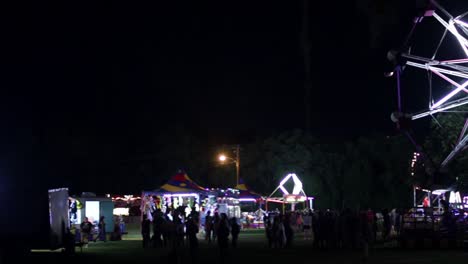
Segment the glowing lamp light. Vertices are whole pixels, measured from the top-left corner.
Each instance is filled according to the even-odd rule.
[[[227,159],[225,155],[220,155],[219,158],[220,161],[223,162]]]

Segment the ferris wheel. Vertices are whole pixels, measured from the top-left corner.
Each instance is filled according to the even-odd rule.
[[[438,167],[442,169],[464,150],[468,149],[468,118],[467,111],[463,111],[464,105],[468,106],[468,11],[457,16],[453,16],[445,9],[435,1],[429,1],[428,7],[420,12],[413,22],[413,27],[400,50],[392,50],[387,53],[387,58],[392,64],[392,71],[384,73],[386,77],[396,76],[398,110],[391,115],[392,121],[396,123],[398,128],[405,133],[416,146],[418,152],[423,152],[421,148],[413,139],[408,129],[412,121],[424,118],[433,118],[437,120],[435,114],[443,112],[449,114],[464,114],[464,119],[461,131],[449,131],[449,133],[457,133],[458,140],[451,151]],[[426,72],[428,81],[428,107],[419,112],[415,113],[404,113],[402,105],[402,95],[401,76],[406,67],[412,67]],[[441,37],[435,49],[430,57],[419,56],[411,53],[410,41],[418,25],[430,19],[437,21],[440,26]],[[448,46],[455,54],[459,50],[460,58],[451,58],[438,54],[440,47]],[[440,80],[449,85],[447,87],[441,86],[433,87],[433,82]],[[433,96],[442,92],[443,96]]]

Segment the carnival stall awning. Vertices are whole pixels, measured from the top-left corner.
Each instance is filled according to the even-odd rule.
[[[242,179],[241,178],[239,184],[234,188],[239,190],[239,201],[255,201],[262,198],[262,196],[261,195],[250,190],[247,185],[246,185]]]
[[[206,192],[205,188],[202,187],[193,181],[186,173],[180,172],[170,178],[168,182],[161,186],[159,189],[155,190],[155,192],[164,193],[195,193]]]

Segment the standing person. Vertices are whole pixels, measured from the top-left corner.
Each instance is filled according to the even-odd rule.
[[[178,247],[184,245],[184,240],[185,234],[184,227],[184,223],[183,219],[180,218],[177,214],[175,218],[174,216],[174,221],[176,232],[176,242]]]
[[[99,228],[99,236],[98,234],[99,240],[106,242],[106,230],[105,217],[101,215],[98,226]]]
[[[189,243],[190,253],[192,261],[192,263],[197,263],[198,261],[198,243],[197,234],[199,231],[198,225],[198,221],[195,218],[191,217],[188,221],[186,226],[186,230],[188,238]]]
[[[397,208],[395,214],[395,231],[397,238],[400,235],[400,231],[402,219],[402,210],[399,208]]]
[[[162,247],[162,239],[161,241],[162,234],[162,230],[164,221],[161,210],[159,209],[157,209],[153,218],[154,219],[153,224],[153,237],[152,239],[153,243],[153,247],[158,247],[156,248]]]
[[[286,247],[290,247],[292,244],[294,233],[294,229],[293,231],[291,220],[292,216],[291,214],[287,214],[285,215],[284,216],[284,220],[283,222],[286,239],[285,244]]]
[[[234,217],[232,218],[231,219],[231,225],[230,223],[231,228],[232,246],[233,248],[237,248],[237,244],[238,238],[240,231],[240,226],[237,221],[237,219],[238,218]]]
[[[229,239],[228,239],[230,231],[229,228],[229,224],[227,219],[227,215],[223,212],[220,219],[218,216],[219,222],[218,220],[217,236],[217,240],[220,251],[221,263],[223,263],[225,258],[227,254],[228,243]]]
[[[299,231],[303,230],[304,220],[303,222],[303,217],[302,213],[297,213],[296,222],[296,229],[297,227],[296,231],[301,232]],[[304,214],[307,215],[307,214],[308,213]]]
[[[91,235],[91,232],[93,228],[93,224],[89,221],[88,217],[85,217],[83,222],[80,224],[81,240],[81,241],[87,249],[89,243],[89,239]]]
[[[216,241],[219,227],[220,222],[220,218],[218,212],[215,212],[213,222],[213,241]]]
[[[283,218],[281,214],[280,216],[276,216],[274,220],[274,236],[275,248],[283,248],[285,244],[286,240],[285,230],[283,222]]]
[[[312,215],[312,231],[314,236],[313,241],[314,248],[320,248],[320,244],[319,243],[321,234],[319,233],[320,231],[320,221],[319,212],[314,212]]]
[[[272,248],[273,244],[273,231],[272,224],[269,217],[264,220],[265,225],[265,229],[266,235],[268,242],[268,247],[271,248]]]
[[[307,240],[312,239],[312,212],[308,212],[310,213],[305,214],[302,219],[303,219],[303,225],[304,239]]]
[[[369,245],[371,241],[372,234],[371,230],[373,229],[369,228],[370,227],[372,223],[368,216],[369,215],[365,213],[367,212],[363,212],[361,213],[360,222],[360,238],[363,249],[363,261],[365,264],[368,260],[369,254]]]
[[[212,238],[213,224],[213,219],[211,216],[211,212],[209,211],[206,212],[205,221],[205,240],[206,240],[209,242],[207,243],[211,243]]]
[[[143,216],[143,220],[141,224],[141,232],[143,239],[143,248],[147,248],[149,246],[150,238],[150,221],[145,213]]]
[[[389,213],[387,209],[383,209],[382,213],[383,215],[383,230],[382,234],[383,233],[382,237],[384,241],[389,238],[391,229],[391,222]]]

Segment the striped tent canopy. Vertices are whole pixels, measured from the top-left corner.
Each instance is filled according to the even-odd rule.
[[[205,188],[204,188],[200,186],[191,179],[189,177],[186,173],[182,172],[180,172],[170,178],[168,182],[167,182],[158,189],[157,192],[184,193],[193,193],[206,192]]]
[[[261,195],[250,190],[247,185],[246,185],[242,179],[241,180],[240,178],[239,183],[235,188],[236,189],[238,189],[240,193],[239,194],[239,198],[250,198],[259,199],[263,197]]]

